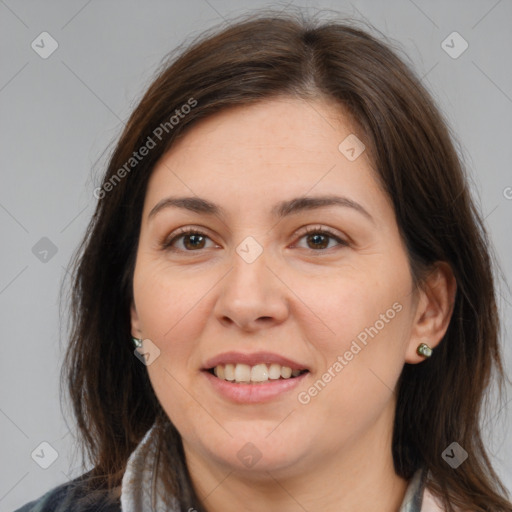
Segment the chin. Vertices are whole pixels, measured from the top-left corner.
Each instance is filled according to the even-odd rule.
[[[206,441],[205,450],[220,464],[239,473],[247,473],[255,476],[261,473],[261,478],[268,480],[268,472],[286,471],[291,467],[296,467],[301,458],[297,450],[299,446],[292,437],[275,432],[268,436],[268,429],[261,429],[258,434],[254,429],[250,429],[250,433],[244,430],[240,435],[233,435],[232,439],[226,434],[222,441],[212,443],[211,437]]]

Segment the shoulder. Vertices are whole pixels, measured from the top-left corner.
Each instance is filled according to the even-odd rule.
[[[88,472],[70,481],[62,484],[48,491],[37,499],[27,503],[20,508],[17,509],[13,512],[121,512],[121,507],[120,500],[109,496],[106,491],[96,491],[88,494],[84,489],[84,482],[89,474]]]

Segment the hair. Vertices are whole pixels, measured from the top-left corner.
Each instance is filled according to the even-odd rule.
[[[228,108],[283,97],[325,101],[335,109],[343,109],[361,129],[361,136],[374,165],[374,173],[394,206],[397,224],[407,249],[414,285],[419,287],[438,261],[449,263],[458,286],[448,329],[432,357],[420,364],[405,364],[396,388],[397,402],[392,444],[395,473],[406,480],[422,467],[432,476],[427,485],[451,512],[454,506],[479,511],[512,511],[506,490],[493,469],[482,440],[481,407],[494,375],[502,392],[504,376],[499,343],[500,329],[490,245],[484,224],[467,187],[467,175],[455,149],[454,138],[430,94],[390,42],[346,20],[319,21],[299,13],[264,12],[256,13],[201,34],[175,56],[169,55],[131,115],[109,159],[95,211],[85,235],[72,260],[72,288],[70,302],[70,339],[61,376],[66,384],[78,428],[82,454],[93,462],[88,481],[91,490],[112,490],[120,485],[128,457],[154,422],[158,427],[159,467],[169,492],[177,498],[182,509],[204,510],[189,475],[180,435],[157,401],[145,367],[133,355],[129,310],[133,299],[132,282],[146,188],[155,163],[198,121]],[[470,454],[467,460],[454,471],[440,455],[455,440]],[[135,163],[129,159],[152,138],[157,145]],[[178,123],[168,121],[181,112]]]

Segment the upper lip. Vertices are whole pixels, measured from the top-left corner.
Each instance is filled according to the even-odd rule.
[[[244,353],[231,351],[223,353],[208,359],[204,365],[203,370],[208,370],[219,365],[234,364],[240,363],[252,366],[263,363],[264,364],[270,364],[275,363],[285,367],[289,367],[293,370],[309,370],[309,368],[305,365],[283,356],[274,353],[268,352]]]

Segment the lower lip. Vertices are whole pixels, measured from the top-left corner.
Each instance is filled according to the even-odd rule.
[[[294,378],[270,380],[262,384],[235,383],[218,378],[207,371],[202,372],[216,391],[224,397],[236,403],[260,403],[269,401],[276,397],[292,390],[302,382],[309,372],[304,373]]]

